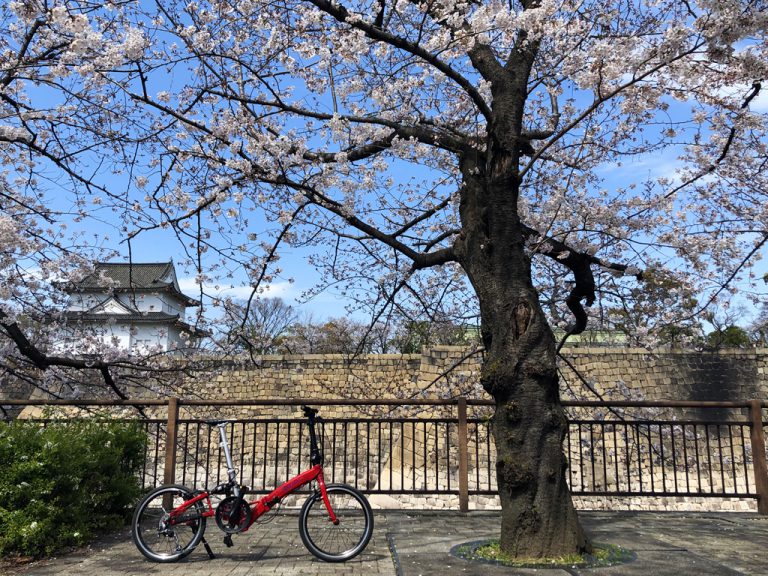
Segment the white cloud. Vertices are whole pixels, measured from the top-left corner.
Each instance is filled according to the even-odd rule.
[[[754,100],[750,104],[750,108],[753,112],[768,113],[768,89],[764,88]]]
[[[675,154],[654,152],[641,155],[623,162],[621,166],[614,164],[604,166],[600,171],[605,178],[619,186],[625,186],[629,182],[636,182],[666,178],[674,182],[680,179],[677,170],[683,166],[682,162],[677,158]]]
[[[236,286],[221,284],[217,284],[205,283],[202,288],[205,296],[238,299],[246,299],[250,297],[253,291],[253,287],[244,285]],[[284,281],[262,286],[259,293],[260,297],[270,297],[291,298],[293,293],[294,287],[290,282]],[[182,292],[192,297],[199,297],[200,291],[200,286],[195,278],[191,277],[179,278],[179,286]]]
[[[718,91],[718,95],[722,97],[734,99],[738,103],[743,102],[748,95],[755,89],[751,86],[738,84],[734,86],[723,88]],[[755,97],[749,102],[749,109],[753,112],[763,113],[768,111],[768,91],[764,86]]]

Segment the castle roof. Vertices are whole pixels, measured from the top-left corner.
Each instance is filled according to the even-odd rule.
[[[107,312],[107,313],[92,311],[83,312],[66,312],[62,315],[67,324],[102,324],[109,323],[134,325],[139,324],[147,324],[172,326],[198,337],[210,336],[209,333],[183,321],[179,314],[169,314],[162,312],[141,312],[131,311],[124,313]]]
[[[147,263],[139,263],[131,262],[125,263],[99,262],[95,264],[93,273],[86,276],[78,282],[70,283],[63,286],[64,290],[70,293],[103,292],[168,292],[180,300],[187,306],[198,306],[200,302],[183,294],[179,287],[173,262]]]

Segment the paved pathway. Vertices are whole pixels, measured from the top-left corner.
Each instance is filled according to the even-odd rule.
[[[65,575],[70,576],[126,576],[143,575],[182,576],[249,576],[262,575],[289,576],[308,574],[323,576],[379,575],[396,576],[395,570],[387,539],[386,517],[378,514],[374,520],[374,534],[364,553],[349,562],[338,564],[327,563],[317,559],[305,549],[298,532],[298,513],[285,512],[277,516],[269,523],[252,526],[248,532],[233,536],[233,547],[227,548],[222,542],[223,534],[211,523],[206,530],[206,537],[217,558],[210,560],[201,543],[188,558],[179,562],[162,564],[148,561],[136,549],[127,529],[89,548],[51,560],[39,562],[11,571],[6,568],[7,573],[18,575],[41,576]]]
[[[499,513],[471,513],[467,515],[425,512],[404,518],[388,513],[390,537],[393,541],[402,576],[449,576],[453,575],[504,576],[516,575],[561,576],[624,576],[724,576],[741,575],[768,576],[768,518],[750,514],[698,514],[607,512],[584,512],[580,514],[585,528],[594,541],[615,544],[634,551],[637,559],[620,566],[589,569],[511,569],[488,564],[478,565],[451,556],[448,552],[453,546],[469,541],[498,537]]]
[[[592,569],[510,569],[492,565],[471,563],[451,555],[450,550],[458,544],[496,536],[499,524],[498,512],[475,512],[464,515],[455,512],[377,511],[374,538],[361,556],[343,564],[328,564],[315,559],[303,546],[298,534],[296,513],[286,513],[269,524],[253,527],[248,533],[234,536],[234,548],[226,548],[212,525],[207,533],[218,558],[210,561],[201,546],[181,563],[159,564],[146,561],[134,547],[127,532],[116,535],[86,550],[18,568],[0,568],[0,572],[22,576],[47,576],[57,574],[77,576],[174,575],[195,576],[319,575],[402,576],[502,576],[518,575],[559,576],[768,576],[768,518],[750,514],[700,514],[612,512],[583,512],[580,517],[594,541],[617,544],[635,551],[636,559],[624,565]]]

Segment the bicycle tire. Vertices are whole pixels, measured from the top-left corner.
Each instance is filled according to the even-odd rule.
[[[137,506],[134,512],[131,525],[132,538],[139,551],[148,559],[157,562],[175,562],[189,555],[203,538],[207,520],[202,515],[205,509],[201,501],[197,503],[184,515],[190,519],[184,523],[169,527],[164,523],[169,511],[193,497],[193,490],[181,485],[162,485],[149,493]],[[165,501],[168,497],[173,501],[169,506]]]
[[[342,484],[332,484],[327,486],[327,493],[333,510],[339,521],[337,525],[330,522],[327,509],[319,491],[311,495],[303,505],[299,517],[299,532],[304,545],[314,556],[328,562],[344,562],[356,556],[363,551],[369,542],[373,532],[373,513],[365,496],[353,487]]]

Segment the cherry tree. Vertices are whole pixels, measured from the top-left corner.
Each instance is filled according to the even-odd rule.
[[[282,249],[308,247],[325,283],[344,287],[350,297],[370,296],[374,319],[412,305],[478,309],[484,353],[481,385],[497,401],[493,424],[502,512],[501,548],[509,554],[528,557],[552,556],[589,549],[565,482],[567,463],[561,446],[567,427],[558,392],[556,324],[570,336],[586,329],[590,310],[626,309],[642,286],[644,269],[671,286],[656,326],[694,316],[746,281],[766,242],[766,116],[761,111],[761,81],[766,77],[768,8],[763,0],[656,0],[607,2],[598,0],[282,0],[110,2],[18,0],[2,8],[1,135],[4,171],[0,234],[11,252],[32,241],[49,242],[48,233],[34,233],[50,214],[47,201],[61,186],[76,198],[74,218],[89,218],[95,205],[119,219],[124,241],[158,228],[177,236],[198,271],[201,286],[235,268],[247,274],[255,290],[279,276]],[[12,223],[14,210],[34,225]]]

